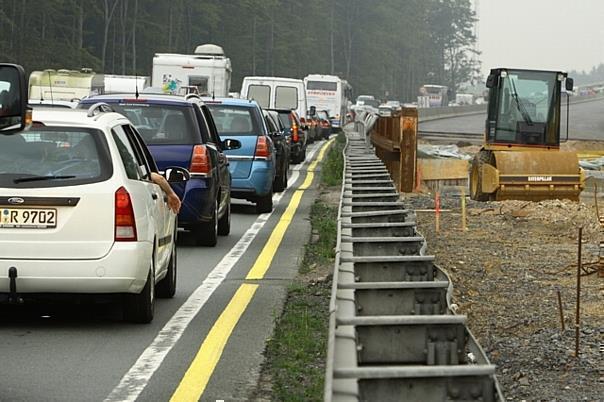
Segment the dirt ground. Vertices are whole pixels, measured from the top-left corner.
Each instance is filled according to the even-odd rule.
[[[600,227],[594,204],[555,200],[537,202],[511,201],[479,203],[467,201],[467,231],[461,231],[461,200],[459,196],[445,191],[442,197],[442,208],[448,210],[440,215],[440,231],[436,233],[434,212],[417,212],[418,228],[428,241],[428,254],[435,254],[437,263],[451,274],[454,286],[454,302],[458,307],[458,313],[468,315],[470,328],[497,368],[498,379],[508,400],[604,400],[604,279],[595,274],[581,277],[580,356],[575,359],[575,313],[577,270],[578,228],[583,227],[583,264],[598,261],[599,242],[604,240],[604,230]],[[406,200],[414,209],[429,210],[435,206],[431,195],[409,195]],[[561,295],[565,328],[562,332],[557,295],[558,289]],[[604,201],[600,201],[601,212],[604,216]]]

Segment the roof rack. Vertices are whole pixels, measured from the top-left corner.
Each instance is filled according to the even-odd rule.
[[[87,117],[93,117],[98,114],[100,113],[104,113],[115,112],[115,110],[108,104],[104,102],[99,102],[94,104],[89,108],[87,113]]]

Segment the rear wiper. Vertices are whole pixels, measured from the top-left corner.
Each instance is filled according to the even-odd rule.
[[[52,180],[69,179],[76,178],[76,176],[72,175],[50,175],[46,176],[39,176],[23,177],[12,180],[14,181],[14,183],[30,182],[35,181],[43,181]]]
[[[530,125],[532,126],[533,124],[532,120],[529,114],[524,107],[524,104],[521,104],[515,85],[514,81],[511,77],[510,80],[512,87],[513,92],[512,95],[514,98],[516,102],[517,107],[525,122]]]

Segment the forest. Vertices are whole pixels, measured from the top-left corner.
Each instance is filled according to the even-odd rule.
[[[78,69],[85,67],[109,74],[150,75],[154,53],[192,53],[196,45],[212,42],[223,47],[233,66],[232,91],[238,91],[243,77],[247,75],[263,75],[301,78],[310,73],[334,74],[346,79],[352,84],[355,95],[372,94],[378,97],[406,101],[415,99],[419,86],[426,83],[446,85],[455,91],[480,79],[473,28],[475,19],[470,0],[308,0],[303,2],[288,0],[0,0],[0,47],[1,61],[22,64],[28,72],[50,68]]]

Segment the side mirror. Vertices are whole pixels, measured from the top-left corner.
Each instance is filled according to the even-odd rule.
[[[241,148],[241,143],[239,140],[233,139],[226,139],[222,141],[221,145],[223,150],[230,150],[237,149]]]
[[[497,86],[498,80],[498,76],[493,74],[491,74],[487,77],[486,86],[488,88],[493,88]]]
[[[24,70],[21,66],[13,64],[0,64],[0,133],[7,134],[18,132],[23,130],[31,124],[31,110],[27,105],[28,96],[27,93],[28,89]]]
[[[164,175],[167,181],[173,183],[183,182],[189,180],[191,176],[188,170],[181,167],[169,167],[165,169]]]
[[[566,78],[565,85],[565,89],[568,91],[573,91],[574,87],[574,79],[572,78]]]
[[[315,106],[311,106],[310,108],[309,115],[313,116],[316,115],[316,108]]]

